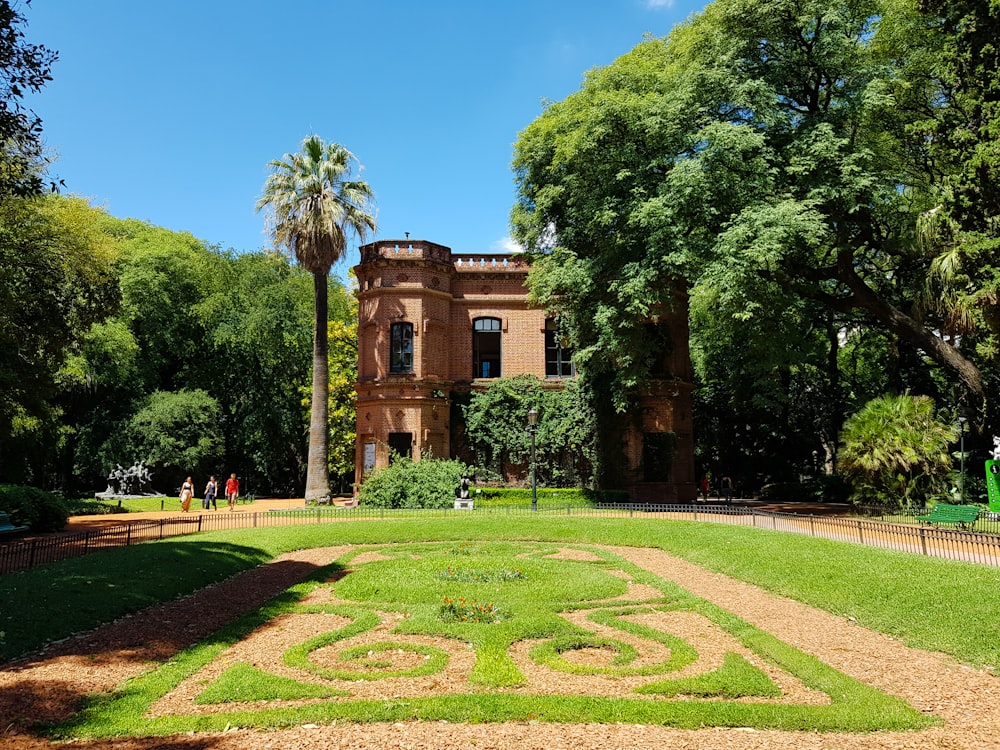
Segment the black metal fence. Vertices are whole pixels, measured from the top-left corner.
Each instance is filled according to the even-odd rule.
[[[917,517],[931,513],[931,508],[895,508],[876,506],[859,506],[853,510],[858,515],[866,518],[904,524],[919,524]],[[964,530],[1000,535],[1000,514],[981,509],[975,522]]]
[[[473,510],[437,509],[414,509],[392,510],[362,506],[351,508],[317,508],[258,512],[212,513],[163,519],[128,522],[101,530],[9,541],[0,545],[0,574],[7,573],[86,554],[94,550],[117,547],[186,534],[208,531],[364,520],[455,517],[470,515],[532,516],[541,517],[567,516],[664,518],[733,524],[850,542],[913,553],[1000,567],[1000,534],[941,528],[920,524],[909,516],[892,520],[804,515],[769,511],[739,506],[635,504],[586,506],[539,504],[537,513],[528,506],[480,506]]]

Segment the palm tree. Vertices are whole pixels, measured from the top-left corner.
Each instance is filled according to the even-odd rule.
[[[842,448],[839,454],[839,465],[845,476],[855,486],[855,498],[889,504],[912,505],[922,503],[928,494],[944,483],[953,463],[947,448],[959,437],[958,428],[936,416],[934,400],[926,396],[888,395],[870,401],[845,422],[841,435]]]
[[[298,263],[313,274],[315,297],[313,367],[309,446],[305,495],[306,500],[323,501],[330,498],[328,458],[328,275],[331,268],[345,253],[349,236],[354,235],[360,242],[376,229],[373,192],[366,182],[352,178],[357,159],[349,150],[337,143],[326,144],[319,136],[311,135],[303,141],[301,151],[268,163],[270,171],[256,210],[268,209],[267,225],[275,246],[285,248]]]

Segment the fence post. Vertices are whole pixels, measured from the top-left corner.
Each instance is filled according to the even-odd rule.
[[[859,541],[859,543],[864,543],[863,535],[862,530],[862,521],[859,519],[857,522]]]
[[[258,513],[254,511],[253,516],[253,528],[256,528],[258,524]]]
[[[132,524],[127,524],[126,546],[130,546],[131,542],[131,536]]]
[[[809,519],[810,532],[811,536],[815,537],[814,520],[814,516],[810,514]]]
[[[197,530],[199,533],[202,529],[202,522],[203,516],[199,514],[197,524]]]
[[[29,567],[33,567],[34,565],[36,548],[37,540],[32,538],[31,542],[29,558]]]
[[[164,519],[160,519],[159,522],[159,539],[162,539],[163,537]]]
[[[925,531],[925,528],[922,524],[919,528],[920,535],[921,549],[923,555],[927,556],[927,551]]]

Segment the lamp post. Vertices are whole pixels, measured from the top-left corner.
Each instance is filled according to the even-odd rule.
[[[964,504],[964,465],[965,461],[964,444],[964,438],[965,426],[967,419],[965,416],[959,416],[958,420],[960,429],[960,467],[959,490],[960,504]]]
[[[531,487],[531,502],[532,512],[537,512],[537,498],[536,487],[535,464],[535,440],[537,428],[538,412],[533,408],[528,411],[527,418],[528,423],[527,430],[531,439],[530,477]]]

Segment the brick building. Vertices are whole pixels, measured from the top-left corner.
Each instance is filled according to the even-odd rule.
[[[554,320],[543,310],[526,304],[528,263],[516,256],[455,254],[447,247],[422,240],[380,240],[360,248],[361,262],[355,269],[359,300],[356,464],[356,483],[369,471],[388,464],[390,450],[416,458],[429,452],[440,458],[452,457],[451,399],[453,395],[487,387],[492,379],[530,373],[556,389],[573,373],[569,352],[562,348]],[[690,502],[695,496],[690,396],[692,390],[685,300],[681,311],[666,322],[673,345],[662,364],[663,373],[640,398],[639,413],[623,417],[617,438],[622,445],[622,482],[635,499],[665,502]]]

